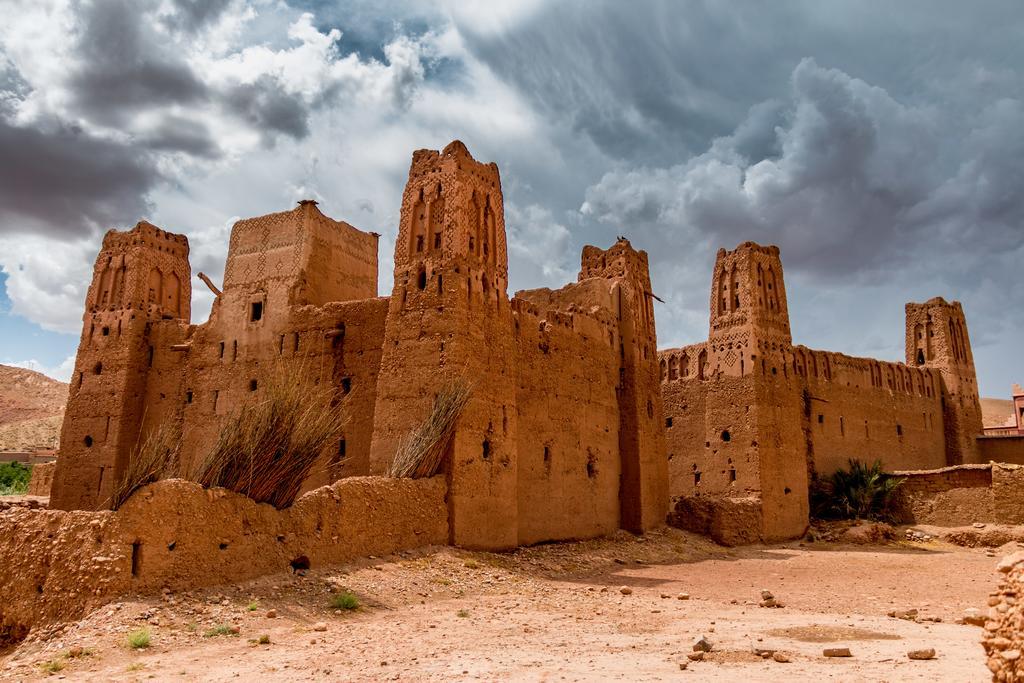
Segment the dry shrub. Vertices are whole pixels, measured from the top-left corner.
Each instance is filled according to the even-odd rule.
[[[426,478],[437,474],[454,436],[456,422],[470,399],[472,390],[464,379],[456,379],[446,383],[436,397],[431,411],[424,421],[406,437],[400,441],[395,457],[389,470],[389,475],[393,477]]]
[[[245,403],[225,419],[216,444],[196,472],[194,479],[204,487],[223,487],[247,496],[260,503],[268,503],[279,509],[290,506],[297,497],[304,481],[321,455],[330,447],[336,447],[344,426],[341,401],[332,387],[307,381],[305,372],[300,371],[289,376],[281,372],[267,382],[259,399]]]
[[[145,440],[138,444],[131,454],[124,474],[113,490],[110,501],[110,509],[117,510],[140,488],[168,476],[174,476],[180,447],[180,431],[176,421],[161,423],[156,429],[151,431]]]

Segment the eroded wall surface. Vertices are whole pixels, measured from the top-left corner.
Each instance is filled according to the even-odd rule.
[[[345,479],[307,494],[283,511],[222,489],[205,490],[190,481],[165,480],[144,488],[116,512],[11,510],[0,514],[0,557],[4,557],[0,580],[0,639],[20,639],[36,624],[76,619],[98,605],[128,593],[179,590],[242,581],[263,575],[291,570],[291,563],[304,557],[313,568],[368,555],[383,555],[406,549],[448,542],[448,523],[443,476],[425,480],[358,477]]]

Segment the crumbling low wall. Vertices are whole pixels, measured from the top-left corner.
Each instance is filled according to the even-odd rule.
[[[118,512],[10,510],[0,515],[0,641],[21,639],[36,624],[77,618],[95,606],[125,593],[179,590],[240,581],[300,566],[321,566],[371,554],[383,555],[403,549],[448,542],[448,520],[444,477],[421,480],[353,476],[303,495],[293,506],[282,511],[220,488],[208,490],[186,480],[164,480],[140,490]]]
[[[681,529],[708,536],[722,545],[733,546],[762,542],[762,504],[760,499],[756,497],[733,498],[714,496],[683,496],[674,499],[668,518],[668,525]]]
[[[963,465],[932,470],[895,472],[890,474],[903,480],[896,494],[897,517],[900,522],[911,524],[930,524],[940,526],[963,526],[978,522],[1009,524],[1024,524],[1024,467],[997,463]]]
[[[49,496],[56,465],[55,461],[47,463],[39,463],[32,466],[31,476],[28,491],[28,495],[41,496]]]
[[[992,680],[1000,683],[1024,681],[1024,659],[1020,656],[1024,648],[1024,630],[1020,626],[1024,619],[1024,602],[1020,599],[1024,591],[1024,553],[1018,552],[1003,559],[997,566],[1003,577],[996,591],[990,594],[988,603],[990,607],[982,642],[988,659],[987,664],[993,675]]]

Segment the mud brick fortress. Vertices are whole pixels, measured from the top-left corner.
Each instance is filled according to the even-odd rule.
[[[415,151],[403,197],[391,297],[377,297],[378,236],[325,216],[313,201],[302,201],[292,210],[237,222],[232,229],[222,291],[200,274],[217,295],[208,322],[193,325],[190,318],[191,277],[187,239],[142,222],[128,232],[111,231],[105,236],[88,294],[81,339],[51,495],[51,507],[66,510],[103,509],[139,443],[161,423],[180,425],[182,470],[189,471],[215,442],[223,419],[282,372],[298,381],[328,382],[345,395],[346,426],[343,439],[322,458],[303,488],[312,489],[355,475],[386,474],[399,441],[425,419],[440,388],[457,377],[474,387],[470,402],[460,417],[446,466],[449,542],[471,547],[502,548],[548,540],[603,535],[620,528],[641,531],[664,523],[669,500],[664,421],[647,255],[622,238],[608,250],[585,247],[578,281],[563,288],[522,291],[510,299],[502,193],[497,165],[476,162],[458,140],[441,151]]]
[[[814,477],[828,476],[853,458],[869,462],[880,458],[887,471],[934,469],[989,460],[980,443],[982,424],[976,374],[962,305],[938,298],[906,305],[906,363],[888,362],[811,349],[793,344],[779,249],[746,242],[732,251],[718,251],[711,287],[709,336],[707,342],[659,352],[674,522],[732,543],[789,538],[802,534],[808,519],[808,485]]]
[[[391,297],[377,297],[378,236],[329,218],[309,199],[289,211],[238,221],[232,229],[222,291],[201,272],[198,276],[216,295],[208,322],[191,324],[188,240],[142,221],[130,232],[109,231],[97,258],[51,492],[50,507],[66,510],[104,510],[139,444],[164,424],[180,432],[180,472],[193,472],[210,450],[227,418],[279,378],[327,385],[344,397],[344,436],[322,456],[303,485],[305,492],[362,476],[387,474],[400,444],[429,414],[439,392],[455,379],[473,387],[444,460],[444,502],[449,543],[491,550],[551,540],[600,536],[621,528],[639,532],[666,522],[733,544],[798,537],[809,525],[809,485],[847,465],[848,459],[881,460],[887,471],[929,470],[994,461],[1024,464],[1024,437],[983,437],[981,410],[966,320],[960,303],[936,299],[906,306],[906,364],[818,351],[793,344],[779,249],[748,242],[718,254],[712,276],[708,341],[658,352],[647,255],[622,238],[608,250],[585,246],[578,281],[561,288],[507,292],[508,266],[501,184],[497,165],[478,163],[458,140],[441,151],[415,151],[402,200]]]

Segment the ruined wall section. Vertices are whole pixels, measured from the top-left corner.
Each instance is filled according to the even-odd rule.
[[[273,381],[328,383],[343,402],[345,425],[341,439],[322,455],[302,490],[330,483],[344,476],[367,475],[376,401],[376,388],[387,303],[385,297],[364,300],[294,307],[281,319],[267,318],[264,329],[211,324],[197,328],[192,337],[179,400],[183,414],[182,455],[185,472],[194,472],[215,442],[224,421],[248,401],[259,400]]]
[[[462,143],[455,140],[442,151],[420,150],[414,153],[403,198],[395,256],[394,288],[387,317],[376,406],[376,424],[370,455],[371,473],[385,473],[400,442],[427,417],[437,393],[454,378],[464,378],[474,392],[458,423],[451,452],[447,457],[452,543],[470,547],[509,548],[517,544],[516,452],[517,430],[515,350],[511,309],[507,293],[507,262],[503,205],[497,165],[476,162]]]
[[[174,399],[182,419],[182,456],[184,472],[194,472],[215,442],[224,420],[248,401],[259,399],[273,381],[328,383],[345,403],[346,426],[342,439],[323,455],[303,489],[325,484],[343,476],[367,474],[376,396],[376,382],[387,300],[376,298],[376,236],[324,216],[312,201],[305,200],[292,210],[240,221],[233,227],[226,268],[223,293],[216,298],[208,322],[191,330],[176,356],[185,357],[180,389]],[[147,399],[154,406],[165,400],[166,390],[156,387]]]
[[[446,488],[442,477],[423,480],[356,477],[344,479],[300,497],[289,509],[279,510],[224,489],[203,490],[198,484],[180,480],[164,480],[140,490],[117,511],[14,510],[0,514],[6,533],[0,536],[0,555],[5,559],[0,578],[0,636],[19,641],[36,625],[79,619],[91,609],[124,595],[156,593],[165,588],[178,592],[208,586],[235,583],[291,569],[291,561],[304,556],[315,569],[369,555],[380,556],[406,549],[447,542]]]
[[[946,444],[941,395],[941,377],[935,369],[911,367],[903,364],[813,350],[800,346],[794,348],[788,359],[786,375],[798,385],[803,397],[802,408],[812,470],[818,476],[826,477],[838,469],[847,469],[849,459],[871,462],[881,460],[885,469],[931,469],[946,466]]]
[[[922,304],[906,303],[906,359],[908,365],[938,369],[941,374],[942,400],[946,441],[946,465],[976,462],[980,459],[975,438],[983,433],[983,428],[977,380],[965,315],[960,302],[947,302],[939,296]]]
[[[665,439],[653,298],[647,252],[634,250],[628,240],[621,238],[607,250],[588,245],[583,248],[578,283],[594,280],[606,283],[610,297],[608,308],[618,325],[619,377],[619,446],[622,472],[620,494],[621,527],[638,533],[663,524],[667,514],[668,480]]]
[[[141,437],[140,430],[147,411],[145,397],[147,380],[156,355],[151,336],[154,327],[186,328],[189,320],[191,293],[187,238],[164,231],[142,221],[129,231],[108,231],[96,261],[93,280],[87,294],[82,333],[62,431],[61,455],[54,477],[50,506],[59,509],[96,509],[105,506]]]
[[[621,466],[619,455],[618,356],[615,339],[617,327],[606,308],[593,307],[592,311],[560,310],[551,304],[565,292],[552,293],[549,289],[518,293],[512,301],[516,347],[518,440],[517,444],[518,544],[530,544],[554,538],[584,538],[614,533],[620,526],[619,489]]]

